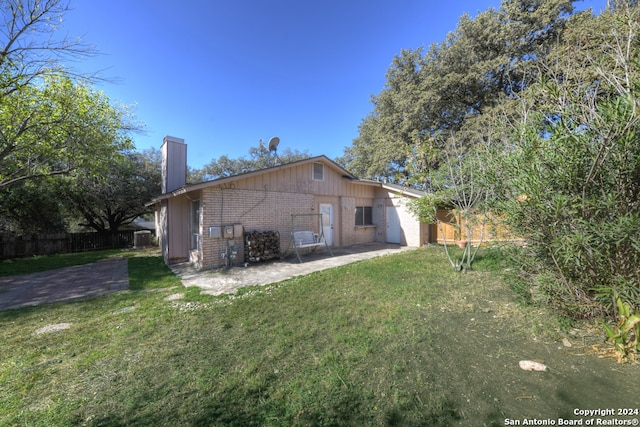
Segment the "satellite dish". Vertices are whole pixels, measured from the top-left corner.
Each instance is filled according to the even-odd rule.
[[[280,141],[280,138],[276,136],[273,136],[269,141],[268,145],[269,151],[277,151],[277,147]]]

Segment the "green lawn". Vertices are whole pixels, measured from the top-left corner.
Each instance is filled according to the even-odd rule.
[[[237,295],[216,297],[200,295],[196,288],[184,289],[156,254],[128,254],[132,290],[89,301],[0,312],[0,425],[15,426],[152,426],[343,426],[388,425],[411,426],[463,426],[504,425],[507,419],[540,418],[579,418],[572,415],[575,408],[637,407],[640,372],[639,365],[618,365],[611,358],[600,358],[592,346],[602,347],[601,332],[580,324],[561,330],[556,317],[541,308],[518,305],[497,256],[481,255],[475,271],[465,274],[454,273],[437,246],[364,261],[263,287],[244,288]],[[541,359],[550,367],[548,372],[524,372],[517,365],[521,359]],[[34,332],[48,324],[71,323],[70,328],[38,335]],[[165,299],[177,293],[185,294],[181,300]],[[572,341],[572,347],[562,346],[562,337]]]

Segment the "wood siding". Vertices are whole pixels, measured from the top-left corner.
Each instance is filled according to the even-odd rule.
[[[183,140],[179,138],[169,137],[165,137],[164,142],[161,148],[162,162],[162,177],[161,188],[163,193],[169,192],[181,187],[186,184],[187,169],[186,165],[187,147]]]
[[[368,197],[373,198],[376,190],[375,186],[362,185],[345,178],[333,168],[324,163],[324,181],[312,180],[313,163],[303,163],[303,164],[277,169],[270,173],[260,174],[244,179],[240,178],[232,183],[227,184],[227,188],[234,188],[244,190],[252,190],[321,195],[332,196]]]
[[[161,219],[166,224],[166,228],[161,227],[160,232],[161,239],[166,239],[161,242],[165,256],[168,262],[183,261],[189,259],[190,225],[190,204],[189,199],[185,196],[180,196],[169,200],[164,211],[164,218]]]

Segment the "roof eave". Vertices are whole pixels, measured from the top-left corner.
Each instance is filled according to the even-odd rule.
[[[245,179],[279,170],[314,162],[323,161],[327,163],[333,168],[337,170],[342,174],[343,178],[356,181],[359,179],[338,164],[324,155],[321,155],[263,169],[248,172],[226,177],[219,178],[212,180],[199,183],[185,185],[173,191],[161,195],[153,199],[146,206],[150,206],[171,198],[186,194],[193,191],[197,191],[202,189],[235,181],[239,179]]]

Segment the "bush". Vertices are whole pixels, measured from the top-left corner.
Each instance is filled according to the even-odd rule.
[[[593,63],[578,64],[571,68],[548,67],[543,78],[526,92],[518,102],[522,112],[515,127],[512,114],[509,125],[514,131],[508,145],[501,145],[494,158],[493,179],[504,190],[496,207],[506,219],[511,230],[526,239],[527,251],[520,261],[522,268],[534,279],[531,283],[535,294],[572,318],[615,317],[615,295],[630,303],[636,312],[640,309],[640,174],[640,101],[640,62],[634,57],[640,50],[637,36],[640,32],[638,19],[616,19],[615,25],[626,25],[609,32],[610,40],[596,45],[598,50],[589,52],[598,62],[591,80],[583,74],[575,78],[581,66],[587,70]],[[616,50],[616,46],[632,46],[628,51]]]

